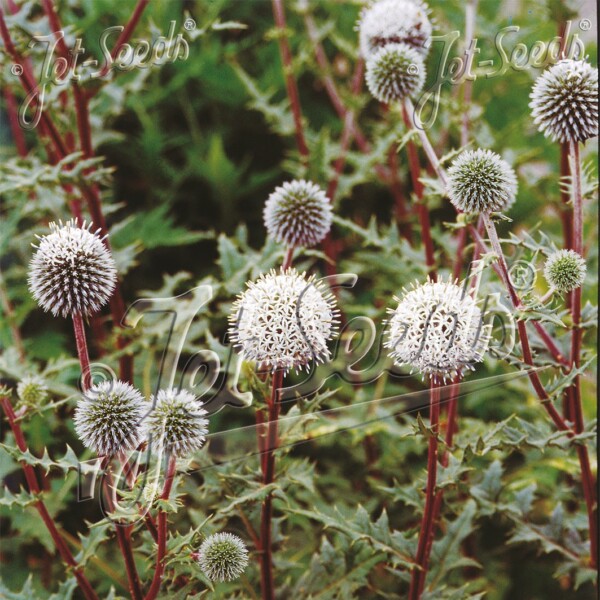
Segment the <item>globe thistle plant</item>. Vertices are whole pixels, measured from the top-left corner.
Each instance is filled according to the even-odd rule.
[[[559,62],[548,69],[538,77],[530,94],[532,114],[539,130],[554,141],[564,142],[581,142],[598,135],[598,70],[583,60],[574,60],[568,59]]]
[[[37,376],[26,376],[17,384],[17,394],[20,400],[24,405],[32,407],[38,407],[42,405],[48,397],[48,389],[41,377]]]
[[[204,444],[208,430],[208,421],[204,416],[208,413],[203,407],[203,403],[187,390],[160,390],[153,399],[154,407],[146,419],[147,429],[158,449],[177,458],[184,458],[199,450]]]
[[[483,323],[483,316],[476,302],[465,290],[464,286],[448,281],[428,281],[422,285],[413,285],[411,289],[404,290],[401,298],[395,298],[399,305],[394,309],[388,309],[392,316],[388,321],[386,347],[397,365],[410,367],[411,373],[417,371],[435,381],[445,381],[463,373],[465,369],[474,369],[473,364],[482,360],[489,341],[489,326]]]
[[[292,247],[298,246],[311,247],[322,241],[330,230],[333,216],[330,201],[322,190],[314,183],[303,180],[294,180],[276,188],[270,195],[265,205],[264,212],[264,221],[269,235],[278,241]]]
[[[499,156],[489,150],[477,149],[462,152],[448,170],[448,183],[447,190],[448,196],[454,206],[459,210],[466,213],[488,213],[505,211],[514,203],[518,187],[516,175],[510,165]]]
[[[75,430],[85,447],[94,450],[99,456],[111,456],[121,451],[133,450],[144,440],[145,430],[142,421],[149,405],[140,392],[128,383],[121,381],[105,381],[91,387],[78,402],[74,418]]]
[[[414,95],[421,90],[425,81],[425,66],[422,58],[416,50],[405,44],[389,44],[376,52],[368,60],[366,66],[366,83],[371,94],[380,102],[388,104],[394,101],[401,101]]]
[[[247,283],[247,290],[241,294],[235,303],[230,318],[230,338],[245,360],[254,361],[261,367],[274,371],[278,369],[288,370],[292,368],[297,369],[307,366],[313,359],[318,362],[328,359],[330,354],[326,344],[336,330],[338,314],[332,294],[325,291],[322,284],[291,269],[277,272],[273,270],[253,282]]]
[[[199,551],[194,555],[201,569],[208,579],[219,582],[230,581],[238,578],[244,571],[248,564],[248,551],[243,541],[238,537],[230,533],[218,533],[208,536],[201,545]]]
[[[415,0],[379,0],[363,10],[358,24],[360,49],[363,57],[368,59],[378,50],[392,44],[405,44],[412,48],[425,57],[429,50],[429,42],[432,32],[432,26],[428,17],[429,9],[426,3]]]
[[[64,224],[50,223],[51,234],[39,238],[39,243],[30,264],[28,280],[30,290],[34,298],[45,311],[51,311],[53,315],[66,317],[76,313],[83,315],[89,315],[96,312],[107,303],[114,290],[117,276],[116,266],[112,256],[103,243],[103,238],[96,232],[91,232],[91,224],[79,227],[73,219]]]
[[[546,279],[552,288],[564,293],[570,292],[582,286],[585,279],[587,268],[585,260],[576,252],[572,250],[559,250],[550,255],[545,264],[544,273]]]

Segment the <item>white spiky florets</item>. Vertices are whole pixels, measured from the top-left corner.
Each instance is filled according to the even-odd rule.
[[[120,451],[134,450],[145,438],[145,428],[142,421],[149,406],[140,392],[128,383],[121,381],[104,381],[88,389],[78,402],[74,418],[75,430],[85,447],[92,449],[100,456],[111,456]]]
[[[489,326],[484,324],[482,314],[476,302],[467,292],[464,286],[448,281],[428,281],[423,285],[415,285],[409,290],[405,290],[401,298],[395,298],[399,302],[397,308],[387,310],[392,315],[388,322],[386,347],[397,365],[401,366],[405,365],[436,381],[445,381],[463,373],[465,369],[474,369],[473,364],[482,360],[489,341]]]
[[[301,246],[308,247],[316,245],[323,240],[330,230],[333,216],[330,201],[318,185],[304,180],[294,180],[276,188],[270,195],[264,207],[264,220],[268,233],[279,242],[291,246]]]
[[[406,98],[413,96],[421,90],[425,81],[425,64],[417,51],[405,44],[390,44],[375,52],[368,60],[366,66],[366,83],[371,94],[379,101],[388,104],[393,101],[400,101]]]
[[[554,141],[565,142],[581,142],[598,135],[598,70],[585,61],[568,59],[559,62],[542,73],[537,79],[530,95],[531,101],[529,105],[532,109],[532,115],[539,130]]]
[[[358,25],[360,50],[363,57],[367,59],[379,49],[391,44],[403,43],[414,49],[424,57],[429,53],[429,41],[432,34],[432,26],[428,16],[429,10],[426,3],[413,0],[379,0],[366,8],[362,11]]]
[[[64,317],[77,313],[88,315],[95,313],[107,303],[114,290],[117,276],[116,266],[112,256],[103,243],[103,238],[98,235],[99,231],[91,232],[92,223],[79,227],[73,219],[64,224],[49,223],[51,233],[39,238],[39,244],[30,264],[28,280],[30,290],[34,298],[43,309]]]
[[[544,273],[546,279],[551,287],[561,292],[567,293],[582,286],[585,280],[587,269],[585,260],[576,252],[572,250],[559,250],[550,255],[545,264]]]
[[[245,360],[253,361],[270,370],[300,368],[307,366],[313,359],[318,362],[328,359],[330,354],[326,344],[336,330],[338,313],[332,294],[325,291],[323,285],[312,277],[307,278],[304,273],[298,274],[294,268],[277,272],[273,270],[254,281],[247,283],[247,290],[242,293],[234,304],[230,319],[230,338]]]
[[[219,582],[230,581],[238,578],[244,571],[248,564],[248,551],[244,543],[239,537],[229,533],[217,533],[206,538],[195,555],[201,569],[208,579]]]
[[[462,152],[448,170],[448,196],[455,207],[460,210],[467,213],[488,213],[505,211],[514,203],[518,186],[516,174],[509,164],[498,155],[489,150],[477,149]]]
[[[34,376],[26,376],[17,384],[17,394],[21,402],[26,405],[32,407],[39,407],[48,397],[48,389],[43,379],[36,375]]]
[[[146,419],[147,429],[158,449],[179,458],[187,457],[201,448],[204,444],[208,430],[208,421],[204,416],[208,413],[203,407],[203,403],[187,390],[160,390],[153,400],[154,407]]]

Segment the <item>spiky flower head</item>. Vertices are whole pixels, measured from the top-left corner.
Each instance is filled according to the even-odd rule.
[[[551,287],[561,292],[569,292],[582,286],[585,279],[587,268],[585,260],[576,252],[572,250],[559,250],[550,255],[545,264],[544,273],[546,279]]]
[[[247,288],[234,304],[230,320],[229,334],[234,345],[245,360],[254,361],[260,366],[270,370],[300,368],[307,366],[314,359],[317,363],[330,357],[327,342],[335,332],[338,314],[332,294],[324,289],[323,284],[291,268],[277,272],[272,270],[255,281],[247,283]]]
[[[94,232],[90,231],[92,224],[79,226],[73,219],[63,225],[61,221],[49,225],[51,233],[39,238],[39,243],[30,264],[28,280],[30,290],[34,298],[45,311],[51,311],[53,315],[67,317],[74,313],[89,315],[96,312],[107,303],[114,290],[117,274],[116,266],[112,256],[105,246],[98,230]]]
[[[516,174],[509,164],[498,155],[489,150],[478,149],[463,151],[448,170],[448,186],[447,193],[453,205],[458,209],[467,213],[488,213],[505,211],[514,203],[518,187]]]
[[[372,55],[368,60],[366,66],[366,83],[371,94],[380,102],[388,104],[393,101],[400,101],[406,98],[413,96],[421,90],[425,81],[425,64],[417,51],[405,44],[389,44]]]
[[[303,180],[294,180],[276,188],[270,195],[264,207],[264,221],[269,235],[281,243],[291,246],[300,246],[309,247],[317,244],[324,239],[331,227],[333,215],[330,202],[324,192],[314,183]]]
[[[530,95],[531,101],[529,105],[532,109],[532,115],[539,130],[554,141],[565,142],[581,142],[598,135],[598,70],[583,60],[565,59],[545,70],[537,79]]]
[[[211,535],[204,540],[195,556],[201,569],[208,579],[219,582],[230,581],[238,578],[244,571],[248,564],[248,551],[244,543],[239,537],[229,533],[219,533]]]
[[[104,381],[93,386],[87,390],[78,402],[74,418],[75,430],[85,447],[92,449],[100,456],[111,456],[120,451],[134,450],[145,438],[145,428],[142,421],[149,406],[140,392],[128,383],[119,380],[115,381]]]
[[[429,9],[426,3],[415,0],[378,0],[363,10],[358,24],[360,49],[363,57],[367,59],[376,51],[391,44],[403,43],[414,49],[424,57],[428,54],[429,48],[428,43],[432,33],[432,26],[428,17]]]
[[[386,347],[397,365],[401,366],[406,365],[422,374],[436,381],[445,381],[463,373],[465,369],[474,369],[473,364],[482,360],[489,341],[489,325],[484,324],[481,311],[464,286],[451,282],[429,280],[423,285],[414,284],[410,290],[403,290],[402,298],[395,298],[399,305],[394,309],[387,310],[392,315],[388,321]]]
[[[185,390],[168,389],[159,391],[153,399],[154,407],[146,419],[147,429],[158,449],[179,458],[183,458],[192,454],[203,446],[208,432],[208,421],[204,416],[208,413],[203,407],[203,403],[192,394]]]
[[[36,375],[34,376],[26,376],[17,384],[17,394],[21,402],[26,405],[32,407],[39,407],[48,397],[48,389],[43,379]]]

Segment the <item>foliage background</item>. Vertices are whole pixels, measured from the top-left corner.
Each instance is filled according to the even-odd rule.
[[[398,237],[391,191],[374,175],[374,164],[385,164],[405,130],[397,110],[385,111],[364,92],[353,94],[348,90],[358,52],[355,25],[361,4],[356,2],[287,3],[288,31],[311,155],[305,170],[296,150],[270,3],[260,1],[166,2],[152,1],[133,37],[148,40],[191,15],[198,25],[188,60],[120,74],[102,85],[91,106],[94,148],[105,160],[97,171],[127,303],[142,297],[170,297],[202,284],[212,284],[216,296],[193,323],[183,354],[210,347],[224,359],[228,348],[222,341],[232,300],[247,280],[280,263],[283,250],[265,239],[261,208],[273,187],[293,177],[309,177],[325,188],[332,175],[332,162],[339,154],[342,123],[327,98],[304,23],[303,9],[313,14],[343,100],[357,109],[358,121],[374,147],[368,156],[352,147],[336,194],[334,237],[339,243],[338,271],[358,273],[358,286],[339,295],[347,316],[369,315],[382,330],[386,307],[403,286],[427,275],[414,214],[409,217],[417,242],[413,248]],[[461,398],[459,430],[451,463],[441,482],[448,487],[429,581],[437,582],[436,598],[486,597],[491,599],[592,598],[592,574],[585,564],[587,525],[577,475],[576,452],[563,438],[551,445],[552,431],[525,377]],[[324,438],[280,452],[276,490],[276,573],[282,596],[303,598],[398,597],[408,577],[404,557],[413,552],[422,509],[427,431],[411,415]],[[9,385],[29,373],[41,372],[51,389],[53,403],[23,422],[32,453],[40,457],[46,447],[53,460],[47,504],[88,563],[89,576],[102,594],[125,594],[121,569],[108,541],[111,531],[104,523],[88,531],[85,522],[101,521],[97,502],[76,503],[76,474],[62,458],[68,444],[79,458],[88,458],[74,433],[72,421],[78,366],[69,323],[40,312],[26,289],[26,270],[34,234],[43,234],[49,221],[69,218],[63,173],[44,167],[44,152],[34,132],[27,132],[28,156],[16,158],[6,113],[2,115],[2,287],[9,298],[26,348],[26,363],[19,362],[7,318],[2,318],[0,371]],[[518,170],[520,189],[509,223],[501,223],[501,236],[530,234],[541,247],[562,243],[559,213],[559,148],[534,130],[527,98],[538,70],[510,70],[501,77],[476,80],[470,113],[472,144],[500,152]],[[196,472],[178,480],[181,506],[171,520],[172,573],[200,576],[183,549],[196,546],[201,534],[226,529],[246,537],[240,512],[255,522],[262,490],[257,481],[258,464],[251,459],[217,470]],[[31,506],[21,508],[7,494],[0,512],[3,532],[2,585],[19,591],[33,573],[27,597],[46,597],[65,581],[57,598],[73,593],[71,580],[54,558],[52,544]],[[492,41],[500,28],[514,23],[522,29],[506,45],[553,39],[561,18],[595,15],[554,2],[508,2],[480,1],[475,25],[483,59],[498,57]],[[60,1],[59,11],[70,41],[80,35],[89,54],[98,54],[97,41],[106,27],[127,22],[133,4],[104,0]],[[288,407],[292,415],[425,388],[419,378],[385,378],[359,388],[339,380],[329,382],[330,393]],[[152,393],[166,330],[165,321],[147,319],[130,334],[137,385],[147,394]],[[594,307],[597,291],[597,202],[586,203],[587,280],[585,289],[588,359],[596,345]],[[458,147],[463,104],[457,87],[444,87],[439,118],[428,134],[443,154]],[[438,262],[443,273],[449,273],[456,253],[453,232],[444,225],[456,219],[450,204],[427,188]],[[31,3],[8,22],[21,48],[35,34],[50,32],[38,6]],[[437,31],[463,30],[463,3],[450,0],[431,4]],[[240,582],[218,586],[217,597],[254,597],[258,592],[258,569],[254,560]],[[7,448],[15,443],[5,431],[0,468],[7,489],[16,494],[22,482],[19,467]],[[226,408],[211,420],[211,432],[253,423],[253,411]],[[589,424],[597,417],[594,360],[584,379],[584,408]],[[62,108],[55,89],[48,107],[64,131],[76,131],[73,107]],[[489,359],[470,379],[513,372],[519,365]],[[154,548],[141,531],[138,542],[140,572],[150,572]],[[321,251],[303,252],[297,265],[318,272],[325,268]],[[398,151],[398,178],[407,195],[412,191],[404,147]],[[519,243],[508,248],[511,259],[541,257]],[[595,178],[597,141],[593,139],[583,154]],[[7,56],[3,55],[3,84],[17,89]],[[484,290],[503,292],[490,268]],[[427,62],[430,82],[441,52],[435,48]],[[594,28],[585,40],[591,58],[596,56]],[[567,348],[568,335],[558,326],[555,337]],[[111,350],[101,360],[114,368],[117,358]],[[552,328],[552,313],[565,317],[560,306],[543,317]],[[546,291],[540,275],[537,292]],[[539,361],[551,362],[540,349]],[[364,458],[370,445],[374,460]],[[297,431],[283,432],[292,441]],[[32,50],[35,65],[42,58]]]

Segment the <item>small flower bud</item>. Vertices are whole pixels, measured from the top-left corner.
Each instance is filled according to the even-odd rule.
[[[561,250],[555,252],[547,259],[544,270],[545,277],[551,287],[561,292],[565,293],[570,292],[582,286],[586,276],[587,268],[585,260],[579,254],[572,250]]]
[[[248,564],[248,551],[243,541],[238,537],[229,533],[219,533],[208,536],[200,547],[199,551],[194,555],[198,562],[201,569],[208,579],[219,582],[230,581],[238,578],[244,571]]]
[[[33,408],[40,407],[48,397],[48,389],[41,377],[37,376],[26,376],[17,384],[17,394],[21,402],[25,405]]]

